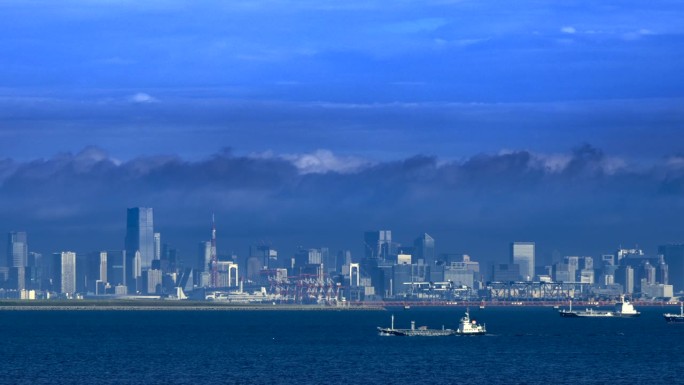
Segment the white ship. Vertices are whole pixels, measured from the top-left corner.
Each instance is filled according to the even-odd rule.
[[[461,318],[458,329],[453,333],[456,335],[482,335],[486,334],[486,329],[485,325],[478,325],[475,320],[471,321],[468,308],[465,313],[465,316]]]
[[[636,317],[640,316],[640,312],[635,309],[633,305],[622,296],[621,297],[621,301],[617,303],[615,308],[614,315],[618,317]]]

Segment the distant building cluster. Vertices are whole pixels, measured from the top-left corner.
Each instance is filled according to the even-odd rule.
[[[162,235],[154,229],[153,208],[136,207],[127,209],[125,238],[121,250],[102,250],[85,253],[58,251],[47,257],[29,250],[27,232],[9,232],[7,240],[7,251],[4,266],[0,267],[1,296],[5,298],[35,299],[40,298],[188,298],[242,302],[268,302],[337,304],[348,301],[410,301],[499,300],[555,300],[571,298],[606,298],[625,294],[644,299],[668,299],[684,291],[684,244],[660,245],[657,255],[648,255],[639,249],[618,249],[612,253],[599,256],[560,256],[550,265],[537,264],[535,242],[511,242],[508,263],[498,263],[484,267],[468,255],[460,253],[437,253],[435,238],[424,232],[406,245],[395,241],[390,229],[363,232],[363,256],[355,256],[348,250],[332,252],[327,248],[301,248],[292,255],[283,256],[268,242],[251,246],[247,256],[218,255],[216,245],[216,228],[212,221],[210,240],[199,242],[196,257],[183,258],[177,250],[162,242]]]

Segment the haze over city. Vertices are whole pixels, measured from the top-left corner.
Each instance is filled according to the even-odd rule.
[[[206,240],[212,212],[217,216],[219,253],[245,254],[252,243],[268,241],[288,256],[300,246],[351,250],[356,257],[362,254],[362,235],[365,230],[392,228],[396,241],[408,243],[424,231],[435,237],[437,252],[465,252],[483,261],[505,260],[510,241],[536,241],[539,261],[551,261],[551,255],[596,255],[635,244],[652,254],[660,244],[682,241],[681,209],[684,186],[682,55],[682,8],[674,1],[643,6],[640,2],[568,2],[548,5],[526,0],[503,8],[494,2],[400,2],[389,7],[383,2],[239,2],[202,4],[186,2],[90,2],[74,0],[60,3],[7,1],[0,5],[5,20],[0,27],[0,193],[0,232],[27,231],[32,250],[47,253],[69,249],[84,251],[123,247],[125,208],[143,206],[155,208],[155,226],[165,239],[187,255],[195,254],[197,241]]]

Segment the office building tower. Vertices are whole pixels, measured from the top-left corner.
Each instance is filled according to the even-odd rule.
[[[366,259],[381,259],[383,260],[387,259],[392,252],[392,241],[391,230],[381,230],[379,231],[369,231],[364,233],[364,255]]]
[[[127,265],[126,260],[126,250],[110,251],[105,251],[106,255],[106,280],[112,287],[121,286],[126,286],[126,279],[127,278],[126,269]]]
[[[660,255],[659,254],[659,258],[657,266],[657,270],[656,274],[657,274],[656,280],[658,283],[665,284],[665,285],[669,284],[669,268],[667,264],[665,263],[664,256]]]
[[[154,250],[153,254],[154,256],[154,260],[160,260],[161,258],[161,234],[157,232],[153,234],[154,244]]]
[[[520,276],[521,280],[530,281],[534,280],[535,261],[535,242],[513,242],[511,245],[511,263],[519,265]]]
[[[424,264],[429,266],[434,265],[435,259],[435,241],[431,236],[426,233],[424,233],[414,241],[414,248],[415,256],[418,261],[422,261]]]
[[[322,254],[320,249],[300,249],[295,256],[295,266],[302,267],[308,265],[320,265],[322,262]]]
[[[125,244],[125,249],[128,256],[135,256],[137,251],[140,253],[141,269],[151,269],[152,261],[155,257],[154,234],[153,227],[153,208],[136,207],[127,209],[127,222]]]
[[[198,248],[197,271],[202,272],[211,272],[211,241],[204,241],[199,243]]]
[[[27,234],[26,232],[11,232],[8,234],[7,257],[7,267],[24,267],[28,266],[28,257]]]
[[[58,292],[70,296],[76,292],[76,252],[64,251],[66,252],[57,253],[53,254],[53,283],[55,286],[53,289]]]
[[[278,260],[278,254],[277,250],[273,249],[271,245],[267,243],[261,243],[258,245],[250,245],[250,257],[257,257],[261,259],[263,268],[268,269],[274,269],[279,268],[280,264]]]
[[[667,277],[675,292],[679,292],[684,290],[684,244],[671,244],[667,245],[662,245],[658,247],[658,254],[663,255],[664,261],[667,265]]]

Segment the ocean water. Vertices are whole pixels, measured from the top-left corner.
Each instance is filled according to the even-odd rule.
[[[489,307],[471,310],[472,318],[486,324],[489,334],[481,337],[396,337],[378,336],[376,326],[389,326],[391,313],[395,315],[395,327],[408,327],[411,321],[434,328],[455,327],[465,308],[432,308],[392,309],[388,311],[87,311],[6,311],[0,313],[0,382],[10,384],[57,384],[90,383],[132,384],[143,383],[178,384],[546,384],[684,384],[684,325],[665,324],[662,312],[678,312],[676,307],[641,308],[642,317],[633,319],[562,319],[552,308]]]

